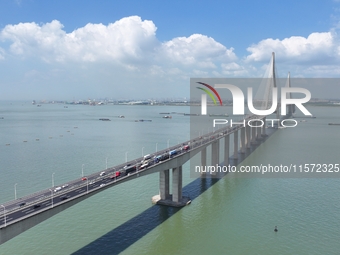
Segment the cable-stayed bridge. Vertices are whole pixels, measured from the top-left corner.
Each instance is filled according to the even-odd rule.
[[[222,162],[228,166],[230,157],[235,159],[260,140],[266,136],[266,125],[258,125],[254,127],[248,125],[236,124],[231,127],[227,126],[204,135],[193,138],[161,151],[100,171],[79,179],[72,180],[62,185],[28,195],[17,200],[9,201],[0,205],[0,244],[5,242],[36,225],[72,206],[102,191],[125,182],[151,174],[159,173],[159,194],[153,198],[155,203],[171,206],[183,206],[191,202],[189,198],[182,195],[182,166],[196,155],[200,154],[202,167],[207,165],[207,150],[211,150],[211,165],[217,165]],[[279,112],[280,104],[273,101],[272,90],[276,88],[275,67],[274,53],[269,68],[269,75],[261,86],[254,99],[254,105],[257,109],[266,110],[273,106],[277,107],[277,119],[280,119]],[[247,115],[237,122],[265,122],[265,116]],[[221,143],[223,143],[223,158],[219,159]],[[294,109],[289,106],[288,115],[292,113]],[[170,194],[170,181],[172,186],[172,194]],[[233,152],[229,151],[232,142]],[[291,86],[288,79],[286,86]],[[171,181],[170,172],[172,177]]]

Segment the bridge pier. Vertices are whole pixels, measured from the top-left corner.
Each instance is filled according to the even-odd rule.
[[[250,149],[251,147],[251,135],[250,130],[251,132],[251,127],[247,125],[246,124],[245,130],[246,128],[246,148]]]
[[[261,122],[262,121],[256,121],[256,126],[257,124],[256,131],[257,129],[256,134],[257,132],[256,137],[257,140],[262,140],[261,131],[262,133],[262,127],[260,126]]]
[[[207,159],[207,153],[206,146],[205,148],[201,150],[201,166],[203,167],[208,165],[206,163]],[[206,174],[206,172],[201,172],[201,174],[200,172],[201,176],[205,176]]]
[[[215,166],[219,164],[219,140],[217,140],[213,142],[211,146],[212,150],[211,159],[212,166]],[[216,172],[213,172],[212,175],[216,175]]]
[[[230,139],[229,135],[226,135],[224,139],[225,140],[224,143],[225,141],[224,148],[224,162],[225,162],[224,164],[225,166],[229,165],[229,145]]]
[[[187,205],[191,198],[187,197],[183,197],[182,194],[182,167],[180,164],[180,166],[172,168],[172,195],[169,193],[170,181],[169,175],[170,173],[169,169],[167,170],[160,171],[160,190],[159,195],[152,197],[152,202],[156,204],[171,206],[176,207],[181,207]]]
[[[245,152],[245,127],[241,129],[241,151],[240,151],[243,155]]]
[[[180,167],[173,168],[172,171],[172,190],[173,194],[172,197],[172,201],[176,203],[180,203],[182,199],[182,166],[178,166]]]
[[[234,132],[234,154],[233,158],[236,159],[238,158],[238,130],[237,130],[235,131]]]
[[[252,144],[256,144],[256,127],[251,127],[251,142]]]
[[[169,169],[167,170],[162,171],[158,172],[160,173],[159,177],[160,175],[160,199],[164,200],[169,198]]]
[[[266,131],[266,117],[263,118],[264,125],[262,127],[262,135],[261,133],[262,137],[266,137],[267,136]]]

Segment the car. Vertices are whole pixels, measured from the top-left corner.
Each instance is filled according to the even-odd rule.
[[[151,159],[151,155],[149,154],[148,154],[144,156],[142,161],[141,164],[143,161],[150,160]]]
[[[101,184],[100,187],[106,186],[105,185],[105,184]]]
[[[150,163],[151,162],[147,161],[146,162],[142,164],[139,168],[140,170],[144,169],[148,167]]]
[[[86,181],[87,179],[87,177],[82,177],[81,179],[82,181]]]
[[[121,174],[119,171],[116,171],[115,174],[110,177],[112,179],[119,177]]]
[[[38,208],[42,206],[39,204],[35,204],[33,207],[33,209],[37,209]]]
[[[62,201],[67,199],[71,196],[65,195],[63,196],[60,197],[60,198]]]
[[[128,164],[122,168],[126,169],[129,168],[131,165],[132,164]]]
[[[63,188],[61,187],[56,187],[54,190],[54,192],[57,192],[61,190]]]
[[[27,204],[24,202],[23,202],[18,205],[21,207],[25,205]]]
[[[189,145],[185,145],[182,147],[182,151],[186,151],[190,149]]]
[[[65,188],[69,186],[69,184],[65,184],[61,187],[64,188]]]
[[[95,184],[95,181],[93,180],[88,184]]]
[[[100,176],[102,176],[106,175],[105,171],[104,171],[100,173]]]

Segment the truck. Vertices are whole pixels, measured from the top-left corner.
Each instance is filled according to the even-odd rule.
[[[169,159],[169,154],[167,153],[160,155],[154,157],[154,162],[157,163],[158,163],[167,159]]]
[[[177,150],[173,150],[169,152],[169,157],[171,158],[176,155],[177,155]]]
[[[130,173],[131,172],[135,171],[136,169],[136,165],[130,165],[130,164],[126,166],[125,165],[124,169],[120,170],[120,173],[124,176]]]

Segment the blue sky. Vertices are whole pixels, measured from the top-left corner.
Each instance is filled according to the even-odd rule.
[[[275,50],[277,68],[280,77],[284,77],[290,71],[292,77],[340,77],[340,44],[338,36],[339,31],[340,1],[330,0],[288,1],[242,1],[238,0],[218,1],[79,1],[8,0],[0,2],[0,99],[51,100],[98,98],[164,98],[189,96],[189,77],[261,77],[270,59],[271,52]],[[319,96],[330,96],[326,93]]]

